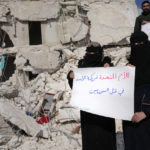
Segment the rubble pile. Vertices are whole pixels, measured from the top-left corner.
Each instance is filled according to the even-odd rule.
[[[50,0],[0,0],[0,82],[0,149],[9,150],[42,150],[46,149],[57,150],[78,150],[82,149],[81,138],[80,119],[79,110],[72,108],[69,104],[71,96],[71,90],[68,84],[67,75],[69,71],[77,67],[78,61],[84,56],[86,47],[91,41],[100,42],[104,49],[104,55],[111,57],[112,61],[115,66],[125,66],[130,52],[129,43],[129,37],[132,31],[137,13],[137,9],[134,0]],[[117,132],[121,132],[121,126],[117,124]],[[122,133],[117,136],[120,138]]]
[[[71,95],[71,91],[66,80],[66,76],[70,69],[74,68],[79,60],[82,56],[77,57],[76,53],[84,49],[82,48],[72,52],[68,53],[69,50],[65,49],[63,51],[65,58],[64,60],[68,59],[66,63],[57,71],[53,73],[48,69],[42,70],[34,79],[30,80],[25,80],[22,76],[24,75],[23,70],[24,67],[30,67],[33,69],[29,70],[34,73],[38,69],[32,68],[32,64],[25,65],[26,60],[25,57],[22,64],[17,66],[18,58],[15,60],[17,68],[14,74],[5,82],[1,83],[1,87],[0,91],[1,95],[0,104],[0,114],[6,121],[11,123],[10,128],[12,124],[13,125],[17,126],[19,130],[22,130],[26,133],[18,136],[19,140],[14,141],[10,140],[7,144],[2,147],[7,148],[14,148],[11,142],[20,142],[15,148],[16,149],[18,145],[18,149],[24,148],[25,149],[27,141],[25,140],[29,140],[32,145],[36,142],[36,147],[39,142],[38,139],[43,137],[43,143],[49,144],[48,148],[53,147],[56,149],[60,148],[60,144],[66,149],[70,144],[70,149],[74,149],[81,148],[81,135],[78,133],[74,133],[74,129],[80,125],[79,111],[73,108],[68,105]],[[74,59],[69,59],[70,55],[74,56]],[[36,46],[36,56],[39,52]],[[22,70],[20,70],[20,66],[22,65]],[[49,120],[42,120],[41,118]],[[39,149],[42,146],[38,146]],[[29,142],[27,145],[30,146]],[[46,141],[51,141],[50,143]],[[19,55],[19,52],[16,54]]]
[[[77,66],[78,60],[82,58],[85,52],[86,47],[82,47],[76,49],[72,52],[66,49],[62,50],[66,60],[65,64],[57,71],[53,73],[49,73],[49,70],[45,70],[37,75],[34,79],[24,82],[22,77],[18,76],[18,71],[21,69],[19,64],[17,69],[10,79],[5,82],[1,83],[0,94],[1,92],[0,105],[0,113],[1,117],[5,119],[5,124],[10,123],[8,126],[11,130],[12,125],[17,126],[17,131],[24,131],[26,134],[10,134],[9,138],[4,136],[7,142],[2,144],[4,149],[16,149],[20,150],[29,149],[39,149],[39,150],[47,148],[56,149],[75,149],[81,149],[81,140],[80,121],[79,110],[77,110],[68,105],[71,97],[71,90],[69,86],[66,77],[68,72]],[[118,66],[123,66],[127,63],[127,59],[126,59],[130,52],[130,48],[126,47],[123,48],[117,47],[115,48],[109,48],[104,50],[104,54],[112,57],[112,62]],[[24,74],[22,69],[22,75]],[[15,148],[12,146],[16,145]],[[38,51],[34,53],[38,53]],[[34,73],[33,67],[32,69]]]

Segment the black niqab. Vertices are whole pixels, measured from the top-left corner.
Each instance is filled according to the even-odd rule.
[[[131,54],[129,59],[129,63],[135,66],[136,66],[136,77],[135,84],[138,86],[144,84],[150,83],[150,52],[150,42],[148,41],[148,37],[144,32],[140,31],[132,34],[130,39],[131,43]]]
[[[88,53],[84,56],[83,63],[78,67],[101,67],[103,65],[102,62],[102,54],[101,53],[89,54]]]
[[[86,53],[83,59],[79,61],[78,67],[80,68],[87,67],[99,67],[103,66],[102,60],[103,50],[101,46],[99,45],[95,46],[91,45],[92,46],[88,46],[86,50]],[[92,52],[95,54],[90,54]]]

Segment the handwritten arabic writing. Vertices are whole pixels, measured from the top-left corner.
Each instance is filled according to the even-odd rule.
[[[100,89],[90,90],[89,93],[92,94],[97,94],[102,95],[100,94],[108,93],[110,95],[119,94],[117,95],[122,96],[124,93],[125,91],[122,87],[122,90],[119,90],[115,88],[107,88],[104,90],[98,90]]]
[[[93,72],[90,76],[86,75],[85,75],[80,78],[77,78],[74,80],[78,81],[82,81],[87,80],[93,82],[98,79],[98,75],[97,75],[94,73]]]
[[[85,81],[85,80],[93,82],[96,80],[115,80],[120,81],[125,79],[129,79],[130,75],[129,72],[117,73],[113,73],[109,75],[99,75],[94,72],[95,73],[93,73],[89,75],[82,75],[82,76],[75,79],[77,81]]]

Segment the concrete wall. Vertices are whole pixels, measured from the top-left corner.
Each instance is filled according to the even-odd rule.
[[[2,25],[2,29],[7,32],[10,37],[10,38],[12,41],[14,45],[14,46],[29,45],[29,38],[28,23],[26,22],[21,22],[17,21],[16,23],[14,22],[10,24],[11,23],[5,23]]]
[[[17,22],[16,25],[16,44],[15,42],[16,46],[26,45],[29,45],[29,33],[28,26],[28,22]]]
[[[50,21],[52,20],[46,22],[42,22],[41,24],[41,28],[42,36],[42,44],[43,44],[58,45],[56,44],[60,43],[60,41],[57,35],[57,22],[55,21]]]

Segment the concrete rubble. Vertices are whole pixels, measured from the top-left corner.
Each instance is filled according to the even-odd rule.
[[[72,53],[74,57],[68,60],[63,67],[56,72],[50,75],[47,71],[41,73],[34,79],[23,84],[23,80],[17,74],[13,74],[13,75],[6,83],[8,84],[2,86],[6,91],[6,88],[13,86],[13,85],[7,83],[9,82],[18,85],[18,95],[13,96],[8,99],[5,98],[5,94],[0,100],[0,114],[8,121],[15,125],[20,129],[24,131],[31,136],[37,136],[35,135],[50,139],[48,140],[44,139],[37,142],[33,137],[21,137],[22,142],[18,147],[19,150],[28,148],[32,149],[42,149],[43,144],[45,149],[45,147],[55,149],[60,149],[60,144],[62,149],[81,149],[81,134],[73,133],[74,129],[80,125],[79,111],[73,108],[68,105],[71,95],[71,91],[66,80],[66,76],[68,72],[76,66],[79,59],[83,56],[85,51],[83,51],[87,47],[83,47],[77,49]],[[41,106],[45,96],[45,93],[52,93],[56,96],[52,97],[55,99],[52,101],[53,105],[53,109],[52,107],[53,115],[48,124],[38,125],[32,117],[32,116],[26,116],[25,112],[30,112],[34,116],[38,116]],[[106,55],[110,56],[111,55],[113,63],[119,63],[116,65],[120,66],[125,65],[127,62],[126,56],[130,55],[129,54],[130,50],[129,48],[122,48],[119,47],[115,48],[110,48],[104,51]],[[82,49],[83,53],[81,55],[77,55]],[[11,147],[12,145],[8,142],[7,146]],[[48,135],[43,135],[41,131],[42,131]],[[43,143],[42,145],[39,143]],[[21,79],[14,79],[19,78]]]
[[[2,116],[0,116],[0,134],[1,132],[0,137],[0,146],[3,145],[7,144],[10,139],[11,141],[11,139],[14,135],[14,134],[11,127],[5,122]]]
[[[71,42],[70,41],[71,38],[73,42],[81,41],[81,40],[85,38],[88,32],[88,26],[83,23],[81,19],[77,18],[79,19],[75,19],[71,18],[72,19],[68,19],[68,20],[63,22],[63,26],[61,22],[60,25],[59,23],[58,30],[60,37],[60,39],[63,44]],[[63,34],[64,33],[66,34]]]
[[[43,133],[41,126],[37,124],[35,120],[31,117],[26,115],[25,112],[23,112],[17,108],[17,107],[13,105],[8,102],[7,101],[6,99],[2,98],[0,101],[0,115],[6,120],[17,126],[21,129],[25,131],[28,135],[35,137],[35,136],[39,136],[43,137],[48,138],[48,135],[45,136]]]
[[[127,62],[127,58],[130,54],[129,41],[129,37],[133,29],[135,18],[137,15],[137,11],[134,0],[75,0],[46,0],[32,1],[0,0],[0,26],[10,37],[15,47],[10,47],[4,42],[0,48],[0,57],[2,65],[2,57],[5,56],[5,66],[1,69],[0,98],[0,118],[1,122],[0,129],[0,149],[9,150],[41,150],[45,149],[58,150],[78,150],[82,149],[79,110],[73,108],[68,105],[71,97],[71,91],[66,78],[69,71],[77,67],[78,62],[85,54],[86,45],[91,41],[96,41],[101,43],[104,48],[104,55],[110,56],[115,66],[124,66]],[[29,34],[29,30],[31,23],[36,28],[35,22],[40,24],[41,35],[42,43],[30,44],[32,39],[36,38]],[[118,150],[123,150],[122,129],[120,121],[116,121],[117,125]],[[79,129],[78,133],[75,129]]]
[[[122,3],[122,4],[115,2],[110,3],[106,5],[107,4],[102,4],[97,2],[97,4],[89,4],[90,10],[88,13],[88,17],[91,22],[91,40],[94,41],[98,41],[105,45],[111,43],[119,43],[123,38],[126,43],[126,38],[131,35],[130,34],[133,30],[133,28],[136,16],[137,13],[132,10],[136,10],[135,5],[130,3]],[[116,29],[118,34],[116,34],[115,35]],[[105,11],[105,10],[109,10],[110,11]]]

